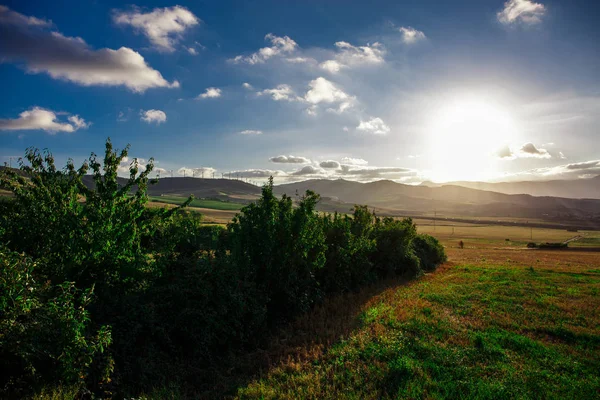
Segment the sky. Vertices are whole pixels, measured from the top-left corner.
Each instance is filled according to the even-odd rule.
[[[15,164],[27,147],[48,148],[61,166],[70,158],[80,164],[93,152],[102,154],[108,136],[118,149],[130,144],[129,158],[119,169],[125,175],[133,158],[155,160],[155,172],[161,176],[235,176],[259,183],[272,175],[277,183],[320,178],[365,181],[384,179],[413,184],[425,181],[447,182],[461,180],[502,181],[588,178],[600,173],[600,26],[600,2],[579,0],[331,1],[150,1],[131,3],[89,0],[55,2],[24,0],[0,3],[0,163]]]

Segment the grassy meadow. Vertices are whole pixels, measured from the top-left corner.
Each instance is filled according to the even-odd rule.
[[[475,240],[461,250],[446,240],[449,262],[417,281],[395,284],[369,299],[360,307],[354,306],[338,325],[347,326],[346,320],[354,318],[354,327],[331,344],[309,341],[248,384],[238,389],[235,397],[241,399],[343,398],[356,399],[400,398],[506,398],[587,399],[600,398],[600,254],[595,252],[549,251],[489,247],[505,243],[488,238],[488,243],[481,248]],[[323,315],[323,310],[316,310],[315,318],[324,324],[336,325],[337,314]],[[562,232],[549,232],[544,240],[561,237]]]

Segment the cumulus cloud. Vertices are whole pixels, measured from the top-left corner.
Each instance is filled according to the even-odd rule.
[[[117,172],[126,175],[130,175],[130,168],[137,163],[138,172],[142,172],[146,170],[146,167],[148,160],[144,158],[130,157],[124,157],[117,168]],[[157,168],[154,168],[153,171],[157,171]]]
[[[288,36],[280,37],[276,36],[270,33],[265,36],[265,40],[271,41],[271,46],[262,48],[248,56],[239,55],[228,61],[235,63],[246,63],[251,65],[260,64],[275,56],[293,53],[298,47],[297,43]]]
[[[291,175],[297,176],[312,175],[322,175],[326,172],[323,169],[309,165],[302,167],[301,169],[291,173]]]
[[[279,156],[270,158],[270,161],[276,163],[282,163],[301,164],[309,163],[311,162],[309,158],[289,155],[290,156],[281,155]]]
[[[366,121],[361,120],[359,124],[356,129],[362,131],[373,134],[384,135],[388,134],[390,132],[390,128],[384,122],[381,118],[371,118],[370,120]]]
[[[67,37],[56,31],[49,30],[50,24],[33,17],[28,17],[10,10],[2,5],[0,9],[0,62],[23,63],[29,73],[46,73],[55,79],[67,80],[85,86],[125,86],[134,92],[143,92],[149,88],[160,87],[172,88],[180,86],[176,80],[170,83],[164,79],[160,73],[149,66],[141,55],[129,48],[123,47],[116,50],[106,48],[95,50],[89,47],[84,40],[78,37]]]
[[[426,37],[424,33],[411,27],[399,27],[399,31],[402,37],[402,41],[406,44],[413,44],[419,41],[426,39]]]
[[[520,149],[520,156],[524,157],[547,158],[551,158],[551,156],[548,151],[544,149],[538,148],[532,143],[525,143]]]
[[[206,89],[204,93],[200,94],[197,98],[197,99],[216,98],[221,97],[222,93],[222,90],[218,88],[212,87],[210,87]]]
[[[305,94],[304,99],[308,104],[317,105],[321,103],[338,103],[338,107],[337,110],[332,108],[330,110],[340,113],[350,108],[355,100],[355,98],[347,94],[331,82],[322,77],[320,77],[308,83],[310,88]]]
[[[297,101],[301,99],[295,94],[293,89],[289,85],[285,84],[281,84],[276,87],[271,89],[266,89],[261,91],[256,94],[259,96],[270,96],[273,100],[278,101]]]
[[[160,51],[171,52],[175,51],[175,46],[181,38],[184,32],[189,28],[198,24],[202,21],[186,8],[178,5],[172,7],[156,8],[150,12],[144,14],[137,6],[130,12],[115,10],[113,14],[113,21],[119,25],[128,25],[145,35],[154,46]]]
[[[356,66],[371,65],[376,65],[384,63],[384,56],[386,53],[385,49],[382,44],[377,42],[363,46],[356,46],[344,41],[340,41],[335,43],[337,50],[334,56],[334,59],[327,60],[319,64],[320,68],[333,74],[337,73],[342,69]]]
[[[530,0],[510,0],[505,2],[503,10],[497,13],[498,21],[503,24],[508,25],[520,22],[526,24],[536,24],[541,22],[541,18],[545,15],[546,9],[544,5],[540,3],[536,3]]]
[[[331,73],[338,73],[342,68],[346,68],[347,66],[335,60],[328,60],[324,62],[323,62],[319,65],[320,67],[321,68]]]
[[[258,130],[244,130],[240,132],[240,134],[245,135],[262,135],[263,133],[262,131]]]
[[[342,165],[343,164],[350,165],[360,165],[365,166],[363,165],[368,165],[368,161],[364,160],[365,159],[347,157],[343,157],[341,160]]]
[[[13,119],[0,119],[0,130],[8,130],[12,131],[21,130],[43,130],[50,133],[63,132],[73,132],[79,129],[86,129],[91,125],[77,115],[72,115],[67,118],[68,122],[60,122],[55,112],[38,107],[34,107],[29,110],[23,112],[19,114],[19,118]]]
[[[348,66],[368,64],[380,64],[384,62],[385,49],[382,44],[376,42],[372,44],[368,44],[365,46],[354,46],[347,42],[342,41],[334,43],[338,50],[338,54],[336,55],[336,59],[343,64]]]
[[[157,125],[161,123],[166,122],[167,118],[166,113],[160,110],[151,109],[146,111],[142,110],[140,113],[140,119],[148,123],[156,123]]]
[[[503,159],[512,159],[516,158],[516,155],[508,145],[506,145],[497,150],[495,154],[498,158]]]
[[[319,164],[320,167],[326,169],[336,169],[340,168],[340,163],[336,161],[332,160],[326,160],[328,161],[324,161]]]
[[[204,178],[212,178],[214,173],[215,174],[217,170],[211,167],[198,167],[194,168],[183,167],[177,170],[177,172],[179,175],[187,177]]]
[[[242,84],[242,87],[245,89],[249,90],[253,90],[255,88],[252,85],[246,82]]]
[[[537,168],[512,174],[505,175],[504,179],[515,180],[528,180],[557,179],[569,179],[588,178],[600,175],[600,160],[593,160],[583,162],[560,165],[552,167]]]
[[[257,169],[248,169],[246,170],[233,171],[225,174],[227,175],[231,174],[231,177],[250,178],[267,178],[271,176],[275,177],[280,176],[284,176],[287,174],[284,172],[279,170]]]

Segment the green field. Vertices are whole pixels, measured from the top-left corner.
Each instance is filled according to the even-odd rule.
[[[211,209],[220,210],[239,210],[245,205],[238,203],[226,202],[224,201],[209,199],[194,199],[189,206],[190,207]],[[150,201],[171,204],[179,205],[183,203],[187,198],[179,196],[149,196]]]
[[[472,247],[463,249],[448,248],[450,262],[432,274],[407,285],[398,285],[372,298],[354,316],[358,327],[329,346],[320,346],[321,350],[301,349],[237,391],[237,399],[334,399],[338,398],[359,399],[397,398],[402,399],[474,398],[483,399],[500,398],[589,399],[600,398],[600,254],[591,252],[547,251]],[[554,232],[547,237],[558,237],[563,234]]]

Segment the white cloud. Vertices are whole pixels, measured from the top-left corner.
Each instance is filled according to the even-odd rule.
[[[263,134],[263,132],[259,130],[244,130],[240,132],[240,134],[245,135],[259,135]]]
[[[177,6],[172,7],[156,8],[153,11],[146,13],[141,12],[139,8],[134,8],[132,12],[114,11],[113,20],[116,24],[123,25],[129,25],[143,33],[158,50],[168,52],[174,52],[175,46],[181,38],[185,30],[202,22],[185,7]],[[191,49],[195,52],[194,48],[187,48],[192,55]]]
[[[77,115],[73,115],[67,118],[70,123],[64,122],[60,122],[55,112],[38,107],[34,107],[29,110],[23,112],[19,114],[19,118],[15,119],[0,119],[0,130],[43,130],[50,133],[61,132],[73,132],[79,129],[85,129],[89,127],[91,123],[88,123]]]
[[[562,159],[566,159],[567,157],[561,152],[559,152],[558,155],[559,158]]]
[[[80,129],[86,129],[92,124],[88,122],[87,122],[82,118],[81,118],[77,115],[73,115],[68,117],[68,119],[72,124],[75,128],[75,130]]]
[[[341,159],[341,163],[343,164],[350,165],[367,165],[368,163],[368,161],[364,160],[365,159],[346,157],[344,157]]]
[[[271,176],[275,177],[280,176],[285,176],[286,174],[285,172],[278,170],[256,169],[250,169],[246,170],[233,171],[225,174],[226,175],[232,174],[231,175],[232,178],[236,177],[245,178],[267,178]]]
[[[310,116],[315,116],[317,115],[317,111],[318,107],[316,105],[312,105],[305,109],[305,112]]]
[[[28,73],[46,73],[55,79],[62,79],[86,86],[125,86],[136,92],[143,92],[149,88],[160,87],[172,88],[180,86],[176,80],[170,83],[164,79],[160,73],[149,66],[141,55],[129,48],[123,47],[116,50],[106,48],[95,50],[89,47],[83,39],[76,37],[67,37],[58,32],[47,30],[50,25],[34,17],[28,17],[10,10],[6,7],[0,7],[0,47],[2,51],[0,62],[24,63]]]
[[[544,5],[540,3],[536,3],[530,0],[510,0],[505,2],[503,10],[497,13],[498,21],[506,25],[515,24],[513,23],[521,22],[525,24],[536,24],[541,22],[541,18],[545,15],[546,9]]]
[[[600,160],[592,160],[583,162],[567,164],[551,167],[537,168],[512,174],[507,174],[502,178],[512,180],[528,180],[557,179],[569,179],[588,178],[600,175]]]
[[[508,145],[506,145],[497,150],[495,154],[498,158],[507,160],[511,160],[516,158],[516,155]]]
[[[183,167],[177,170],[177,174],[187,177],[204,178],[212,178],[214,173],[215,174],[217,170],[211,167],[199,167],[193,168]]]
[[[323,62],[319,65],[321,69],[323,69],[331,73],[338,73],[342,68],[346,68],[346,66],[335,60],[328,60],[324,62]]]
[[[328,107],[327,112],[329,112],[337,114],[341,114],[343,113],[352,106],[352,102],[349,101],[345,102],[340,102],[337,108],[329,108]]]
[[[189,54],[194,55],[198,55],[198,53],[196,49],[192,47],[188,47],[187,50]]]
[[[333,84],[333,83],[322,77],[312,80],[309,84],[310,89],[306,93],[304,97],[305,101],[311,104],[328,103],[350,102],[354,100],[354,98],[350,96]]]
[[[270,33],[265,36],[265,40],[269,40],[271,42],[272,46],[259,49],[258,51],[248,56],[239,55],[228,61],[235,63],[246,63],[251,65],[264,63],[267,60],[275,56],[285,54],[292,54],[298,47],[296,42],[287,36],[281,37],[276,36]]]
[[[308,163],[312,162],[308,158],[289,155],[290,156],[281,155],[279,156],[270,158],[270,161],[276,163],[284,163],[301,164]]]
[[[342,165],[340,170],[337,174],[345,176],[350,176],[360,180],[363,179],[399,179],[417,175],[416,171],[408,168],[394,167],[357,167],[349,165]]]
[[[28,17],[22,14],[15,12],[11,10],[6,6],[0,5],[0,23],[4,23],[20,25],[29,25],[34,26],[49,27],[53,25],[52,22],[44,19],[40,19],[32,16]]]
[[[313,63],[317,61],[313,59],[305,57],[290,57],[292,58],[287,58],[284,60],[290,63],[294,64]]]
[[[249,90],[253,90],[255,88],[252,85],[246,82],[242,84],[242,87],[245,89]]]
[[[153,171],[156,175],[161,176],[161,175],[165,176],[169,174],[169,171],[163,168],[158,167],[154,167],[156,168],[153,168]]]
[[[539,149],[532,143],[525,143],[520,149],[520,154],[518,154],[522,157],[545,158],[551,158],[551,155],[549,154],[547,150],[539,148]]]
[[[348,132],[349,130],[350,129],[346,126],[345,126],[342,128],[344,132]]]
[[[384,122],[381,118],[371,118],[370,120],[366,121],[361,120],[358,126],[357,125],[357,130],[363,131],[368,133],[384,135],[389,133],[390,129]]]
[[[324,161],[319,164],[320,167],[326,169],[339,169],[340,167],[340,163],[336,161],[332,160],[326,160],[328,161]]]
[[[323,169],[309,165],[304,167],[297,171],[291,173],[291,175],[297,176],[312,175],[322,175],[326,172]]]
[[[341,69],[348,68],[355,66],[370,65],[376,65],[384,63],[385,48],[379,43],[368,44],[365,46],[355,46],[347,42],[340,41],[335,43],[337,51],[334,55],[334,59],[327,60],[319,64],[320,68],[332,74],[338,73]]]
[[[385,48],[378,42],[364,46],[354,46],[347,42],[342,41],[334,43],[338,50],[336,59],[343,64],[349,66],[368,64],[380,64],[384,62]]]
[[[141,117],[140,119],[148,123],[156,123],[157,125],[161,123],[166,122],[167,118],[167,117],[164,111],[151,109],[149,110],[143,111],[143,109],[140,113]]]
[[[200,94],[197,98],[197,99],[216,98],[221,97],[222,93],[221,89],[212,87],[206,89],[204,93]]]
[[[405,44],[413,44],[419,41],[426,39],[426,37],[424,33],[411,27],[400,27],[399,30],[402,36],[402,39]]]
[[[271,96],[272,99],[276,101],[297,101],[300,99],[289,85],[285,84],[281,84],[274,88],[270,89],[266,89],[257,93],[258,96],[266,95]]]

